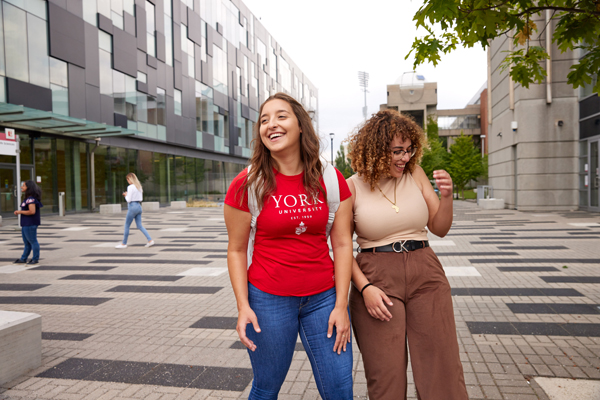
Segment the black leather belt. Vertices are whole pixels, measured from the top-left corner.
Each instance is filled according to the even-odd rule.
[[[371,248],[364,249],[360,249],[360,253],[367,252],[374,252],[372,253],[381,252],[393,252],[400,253],[406,251],[406,252],[424,248],[429,246],[429,241],[422,241],[408,240],[406,241],[399,241],[388,245]]]

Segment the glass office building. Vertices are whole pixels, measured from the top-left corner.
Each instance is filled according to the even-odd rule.
[[[14,128],[20,139],[21,180],[33,179],[43,188],[44,213],[58,213],[58,193],[65,192],[67,213],[92,211],[102,204],[123,203],[122,193],[127,185],[125,174],[135,172],[144,186],[145,200],[166,204],[174,200],[222,200],[230,181],[246,166],[259,105],[271,94],[282,90],[299,100],[317,122],[317,90],[281,47],[240,0],[84,0],[76,2],[61,0],[1,0],[0,7],[0,129]],[[0,155],[0,213],[8,218],[17,206],[16,157]]]

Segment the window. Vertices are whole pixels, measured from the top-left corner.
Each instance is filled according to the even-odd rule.
[[[52,109],[53,113],[60,114],[68,116],[69,114],[68,89],[64,87],[53,84],[51,84],[50,87],[52,91]]]
[[[67,63],[57,59],[51,57],[49,58],[50,74],[50,82],[59,86],[68,87],[68,80]]]
[[[155,33],[156,29],[155,22],[155,6],[147,0],[146,2],[146,19],[147,41],[147,54],[153,57],[156,57],[156,42]]]
[[[113,96],[113,85],[112,54],[100,49],[99,53],[100,79],[100,93],[103,94]]]
[[[280,68],[281,82],[280,82],[283,88],[283,90],[289,94],[291,94],[292,87],[291,86],[291,72],[290,67],[287,61],[282,57],[279,58],[280,65],[279,63]]]
[[[217,90],[222,93],[227,94],[227,56],[225,52],[215,45],[213,43],[213,87]]]
[[[164,25],[165,43],[166,59],[165,61],[167,65],[172,66],[173,64],[173,41],[172,18],[172,0],[164,0]]]
[[[137,121],[137,103],[136,82],[135,78],[131,77],[127,75],[124,75],[125,79],[126,103],[126,116],[129,121]]]
[[[26,13],[23,11],[5,2],[2,3],[4,14],[4,30],[5,38],[11,38],[5,41],[6,75],[11,78],[27,82],[29,81],[28,55],[24,49],[27,49],[27,36]]]
[[[174,92],[174,111],[175,115],[177,115],[181,116],[182,114],[182,92],[179,90],[175,89]]]
[[[113,70],[113,82],[114,104],[114,111],[119,114],[126,115],[126,97],[125,74],[118,71]]]
[[[157,124],[159,125],[166,126],[166,95],[165,90],[159,87],[157,89]]]

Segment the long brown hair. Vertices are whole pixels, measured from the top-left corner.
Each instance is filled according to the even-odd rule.
[[[299,123],[300,131],[300,158],[304,169],[303,186],[310,197],[317,198],[320,192],[326,195],[325,191],[319,180],[322,175],[322,164],[320,158],[320,141],[313,127],[311,118],[301,104],[289,95],[280,92],[271,96],[262,103],[258,115],[262,115],[265,104],[272,100],[279,99],[287,102],[291,107]],[[260,136],[260,120],[254,125],[252,142],[253,150],[250,162],[251,168],[242,187],[245,192],[254,184],[255,194],[260,210],[263,206],[266,198],[276,190],[275,174],[273,168],[277,166],[267,147],[263,143]]]
[[[351,167],[365,182],[370,184],[372,192],[380,179],[389,177],[391,160],[390,144],[395,137],[399,137],[403,140],[410,140],[412,146],[417,148],[416,153],[404,167],[407,172],[412,173],[423,154],[423,148],[428,145],[423,131],[413,119],[395,110],[387,109],[374,114],[350,139],[349,152],[348,156],[351,160]]]

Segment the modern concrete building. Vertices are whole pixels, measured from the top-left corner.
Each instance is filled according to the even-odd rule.
[[[412,116],[421,127],[425,128],[429,117],[433,118],[437,121],[439,129],[439,136],[445,141],[447,148],[453,143],[453,139],[461,134],[471,135],[476,146],[483,147],[483,152],[487,153],[487,145],[485,139],[488,126],[481,127],[481,115],[487,113],[487,89],[485,85],[474,95],[465,108],[459,109],[437,109],[437,82],[426,82],[425,77],[414,72],[406,72],[394,84],[387,86],[387,103],[380,105],[380,110],[393,109],[405,114]]]
[[[387,85],[387,103],[380,105],[380,110],[389,109],[393,109],[399,111],[404,114],[411,115],[418,124],[423,128],[426,124],[427,118],[436,113],[437,101],[437,82],[426,82],[425,77],[414,72],[407,72],[400,76],[396,82],[391,85]]]
[[[43,190],[43,213],[58,212],[58,194],[65,191],[67,212],[89,211],[105,203],[123,203],[122,191],[126,188],[125,174],[135,172],[144,184],[145,200],[164,203],[195,198],[222,198],[230,181],[244,166],[250,153],[251,131],[260,104],[270,94],[280,91],[287,92],[302,102],[312,115],[315,125],[318,119],[317,89],[247,7],[238,0],[1,0],[0,7],[0,133],[7,128],[15,128],[21,144],[21,180],[36,180]],[[15,156],[0,155],[0,212],[2,216],[11,216],[18,203]]]
[[[540,39],[543,46],[549,44],[550,59],[547,63],[548,78],[544,84],[533,84],[527,89],[513,82],[507,71],[501,72],[500,65],[507,50],[512,50],[512,41],[504,36],[493,41],[488,51],[488,91],[491,95],[489,102],[489,185],[493,187],[494,197],[504,199],[507,207],[522,210],[576,210],[580,204],[578,159],[581,153],[580,149],[579,92],[566,82],[569,69],[577,61],[577,54],[573,52],[560,53],[551,40],[556,21],[549,21],[550,14],[538,16],[537,26],[549,25]],[[586,99],[581,107],[594,104],[594,100]],[[600,111],[596,103],[596,114]]]

